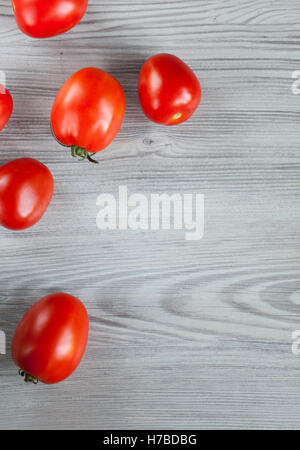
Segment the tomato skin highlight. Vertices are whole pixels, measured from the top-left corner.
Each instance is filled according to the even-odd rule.
[[[42,298],[29,309],[23,317],[17,327],[13,336],[11,349],[14,362],[20,369],[46,384],[53,384],[61,382],[70,376],[76,369],[81,361],[87,346],[89,327],[89,321],[87,311],[80,300],[66,293],[55,293]]]
[[[12,4],[17,24],[21,31],[32,38],[49,38],[64,33],[74,27],[81,20],[85,13],[88,5],[88,0],[12,0]]]
[[[192,116],[198,107],[201,101],[202,94],[200,82],[192,70],[182,60],[175,56],[170,54],[159,54],[153,56],[146,61],[141,69],[138,84],[138,89],[141,106],[146,116],[151,120],[157,123],[169,126],[185,122]]]
[[[56,138],[62,145],[70,147],[75,146],[85,150],[91,153],[95,153],[101,151],[111,143],[118,133],[121,127],[124,117],[126,104],[125,95],[121,85],[116,79],[109,74],[97,68],[85,68],[72,75],[64,84],[56,96],[52,109],[51,116],[51,125],[53,133]]]
[[[0,167],[0,225],[11,230],[21,230],[29,228],[38,222],[45,213],[50,203],[53,193],[54,183],[52,175],[49,169],[37,160],[29,158],[21,158],[9,162]]]
[[[0,131],[4,128],[11,116],[13,109],[13,100],[9,91],[1,84],[0,85]]]

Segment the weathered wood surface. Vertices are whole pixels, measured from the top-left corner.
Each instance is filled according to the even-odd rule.
[[[80,25],[64,36],[42,41],[31,40],[19,32],[14,21],[10,1],[0,0],[0,69],[7,73],[7,84],[15,99],[14,116],[0,136],[0,163],[22,156],[34,157],[47,164],[54,174],[56,183],[54,199],[47,214],[37,227],[22,233],[0,230],[0,328],[8,335],[7,356],[0,355],[0,428],[85,429],[152,428],[226,428],[300,428],[300,356],[293,355],[291,333],[300,328],[299,264],[300,248],[300,164],[299,149],[300,127],[300,96],[292,95],[292,72],[300,69],[300,5],[298,0],[199,1],[91,0],[86,16]],[[22,313],[38,298],[55,291],[67,291],[85,301],[91,320],[91,332],[88,350],[80,368],[68,381],[56,386],[26,386],[18,377],[9,353],[9,340]],[[74,162],[52,139],[49,129],[49,116],[53,99],[62,82],[76,70],[86,66],[98,66],[116,76],[124,86],[128,104],[125,124],[112,146],[101,154],[99,167]],[[119,186],[125,184],[132,193],[188,192],[205,194],[205,237],[199,242],[186,242],[181,232],[99,231],[96,227],[96,197],[102,193],[117,193]],[[190,64],[201,80],[204,94],[202,106],[192,120],[183,126],[166,128],[150,123],[141,113],[136,92],[137,77],[142,62],[150,55],[162,51],[174,53]]]

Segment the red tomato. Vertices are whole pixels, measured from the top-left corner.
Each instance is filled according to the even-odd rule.
[[[12,4],[17,24],[21,31],[33,38],[49,38],[64,33],[72,28],[81,20],[85,13],[88,5],[88,0],[12,0]]]
[[[52,175],[48,168],[37,160],[26,158],[21,158],[10,162],[0,167],[0,225],[12,230],[22,230],[30,227],[39,221],[46,211],[52,198],[54,184]]]
[[[0,131],[2,130],[7,123],[12,113],[13,109],[13,100],[9,92],[4,86],[0,84]]]
[[[72,156],[77,156],[83,159],[87,158],[91,160],[88,152],[96,153],[107,147],[113,140],[119,131],[124,117],[125,109],[125,97],[124,92],[119,82],[109,74],[97,68],[85,68],[72,75],[65,83],[60,90],[54,102],[51,114],[51,124],[53,133],[56,138],[62,145],[70,147],[72,151]]]
[[[195,74],[182,60],[175,56],[168,54],[159,54],[152,57],[145,62],[141,70],[139,78],[138,88],[141,105],[146,116],[153,121],[165,125],[175,125],[184,122],[190,118],[199,106],[201,99],[201,86]]]
[[[57,293],[42,298],[30,308],[21,320],[17,327],[12,340],[12,357],[17,366],[21,369],[20,374],[25,377],[25,381],[35,382],[40,381],[46,384],[52,384],[60,382],[70,376],[80,363],[86,348],[88,338],[89,326],[88,314],[80,300],[66,293]]]

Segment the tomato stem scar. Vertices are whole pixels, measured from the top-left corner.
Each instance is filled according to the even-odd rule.
[[[182,117],[182,113],[176,113],[173,117],[174,120],[176,120]]]

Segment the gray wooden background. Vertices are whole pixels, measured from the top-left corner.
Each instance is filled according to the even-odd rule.
[[[14,115],[0,137],[0,163],[22,156],[35,157],[48,165],[55,177],[55,195],[47,214],[36,227],[21,233],[0,229],[0,328],[7,333],[7,356],[0,355],[0,428],[81,429],[189,428],[194,429],[300,429],[300,357],[292,353],[292,332],[300,328],[299,262],[300,252],[300,156],[300,96],[292,93],[292,72],[300,69],[300,0],[154,0],[90,0],[87,13],[80,25],[65,35],[49,40],[32,40],[19,32],[15,24],[9,0],[0,0],[0,69],[7,73],[7,85],[15,99]],[[87,307],[91,322],[89,346],[81,366],[69,380],[56,386],[26,386],[19,377],[9,354],[10,340],[15,327],[25,310],[42,296],[55,291],[66,291],[81,298]],[[119,135],[110,148],[99,154],[100,167],[74,161],[52,138],[49,129],[49,117],[53,99],[64,80],[75,71],[86,66],[97,66],[115,75],[124,87],[127,98],[126,119]],[[182,232],[99,231],[96,226],[97,196],[102,193],[117,194],[119,186],[125,184],[131,193],[189,192],[205,194],[205,237],[199,242],[186,242]],[[170,128],[160,127],[145,119],[138,104],[136,86],[139,70],[146,57],[162,51],[174,53],[185,60],[196,72],[203,86],[203,102],[197,114],[185,125]]]

